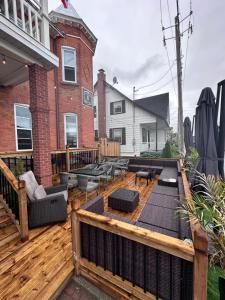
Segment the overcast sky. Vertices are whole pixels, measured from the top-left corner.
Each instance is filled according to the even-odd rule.
[[[132,98],[132,86],[140,87],[151,84],[148,88],[141,89],[137,92],[136,99],[166,92],[170,92],[171,125],[175,127],[177,123],[177,89],[175,55],[175,43],[172,39],[167,41],[167,46],[170,62],[173,66],[171,70],[174,78],[172,81],[168,62],[166,50],[162,41],[163,37],[161,27],[160,0],[70,0],[79,14],[98,39],[96,51],[94,58],[94,82],[96,78],[97,70],[103,68],[106,72],[107,80],[110,84],[115,75],[119,83],[116,87]],[[192,8],[194,13],[191,19],[193,26],[193,34],[189,37],[187,57],[186,61],[187,37],[187,32],[182,39],[183,72],[185,68],[183,88],[184,117],[188,115],[192,118],[201,89],[207,86],[211,87],[215,95],[217,83],[225,78],[225,40],[224,36],[225,24],[225,0],[192,0]],[[176,0],[162,0],[162,17],[164,28],[170,25],[169,14],[173,25],[176,12]],[[180,0],[181,19],[190,13],[190,2],[186,0]],[[49,10],[56,8],[62,2],[59,0],[49,0]],[[181,25],[181,30],[185,30],[188,26],[189,18]],[[166,34],[167,39],[175,33],[167,29]],[[162,80],[155,84],[153,84],[166,74]]]

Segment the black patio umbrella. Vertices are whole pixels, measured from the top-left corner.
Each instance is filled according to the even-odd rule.
[[[222,178],[225,179],[224,172],[224,162],[225,142],[225,80],[224,80],[220,82],[219,81],[217,91],[216,108],[216,112],[214,118],[214,128],[217,148],[218,164],[219,173]]]
[[[189,117],[186,117],[184,121],[184,125],[183,123],[184,129],[184,141],[186,152],[186,156],[192,155],[191,154],[191,149],[193,146],[193,139],[191,125],[191,121]]]
[[[206,176],[211,175],[218,177],[219,173],[218,172],[218,163],[217,156],[216,141],[214,127],[215,105],[215,97],[211,89],[207,87],[202,90],[200,97],[198,101],[196,110],[195,129],[195,138],[196,148],[199,154],[199,158],[197,163],[196,168],[200,173],[204,173]]]

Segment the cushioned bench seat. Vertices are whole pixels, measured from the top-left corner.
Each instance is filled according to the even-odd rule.
[[[159,185],[168,186],[176,187],[178,186],[177,182],[178,178],[177,173],[177,169],[175,168],[165,167],[161,173],[159,179],[158,183]]]
[[[164,186],[157,185],[153,187],[152,193],[162,194],[163,195],[174,196],[179,197],[179,193],[177,188],[176,187],[172,187]]]
[[[146,223],[150,225],[154,225],[154,226],[163,228],[169,230],[174,231],[178,233],[179,231],[179,224],[178,219],[175,215],[175,214],[174,210],[164,207],[157,206],[153,205],[147,203],[144,208],[138,220],[140,222]]]
[[[149,204],[164,207],[172,209],[175,209],[179,204],[179,200],[178,198],[174,196],[164,195],[156,193],[151,193],[151,194],[147,202],[147,204]]]
[[[173,231],[163,228],[153,225],[151,225],[146,223],[140,222],[142,221],[137,221],[135,225],[146,229],[154,231],[159,233],[164,234],[168,236],[174,237],[175,238],[179,238],[179,233],[174,231]]]

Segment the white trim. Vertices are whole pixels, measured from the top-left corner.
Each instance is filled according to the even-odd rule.
[[[16,151],[20,152],[33,151],[33,136],[32,119],[32,115],[31,118],[31,134],[32,148],[30,149],[18,149],[18,143],[17,128],[17,124],[16,111],[16,107],[18,106],[25,107],[29,107],[27,108],[31,107],[27,104],[18,103],[14,103],[14,126],[15,130],[16,146]]]
[[[66,127],[66,117],[69,116],[74,116],[75,114],[76,118],[76,122],[77,138],[77,147],[73,147],[74,149],[79,148],[78,145],[79,145],[78,132],[78,117],[77,113],[64,113],[64,142],[65,146],[67,146],[67,142]]]
[[[63,82],[70,83],[77,83],[77,53],[76,49],[68,46],[62,46],[61,50],[62,62],[62,78]],[[65,80],[65,74],[64,57],[64,52],[65,50],[69,50],[74,52],[74,60],[75,64],[74,67],[75,77],[75,81],[73,81]]]

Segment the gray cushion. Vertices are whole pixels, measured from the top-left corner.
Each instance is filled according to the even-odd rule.
[[[45,190],[43,186],[41,185],[39,185],[36,189],[34,193],[34,198],[38,200],[41,199],[45,198],[47,195]]]
[[[55,193],[49,194],[45,197],[47,198],[59,195],[63,195],[66,202],[67,202],[68,198],[68,191],[66,190],[62,191]]]
[[[30,200],[35,200],[34,193],[37,188],[38,188],[38,184],[32,171],[28,171],[19,177],[20,180],[24,180],[26,184],[25,188],[26,190],[27,196],[28,196]]]

